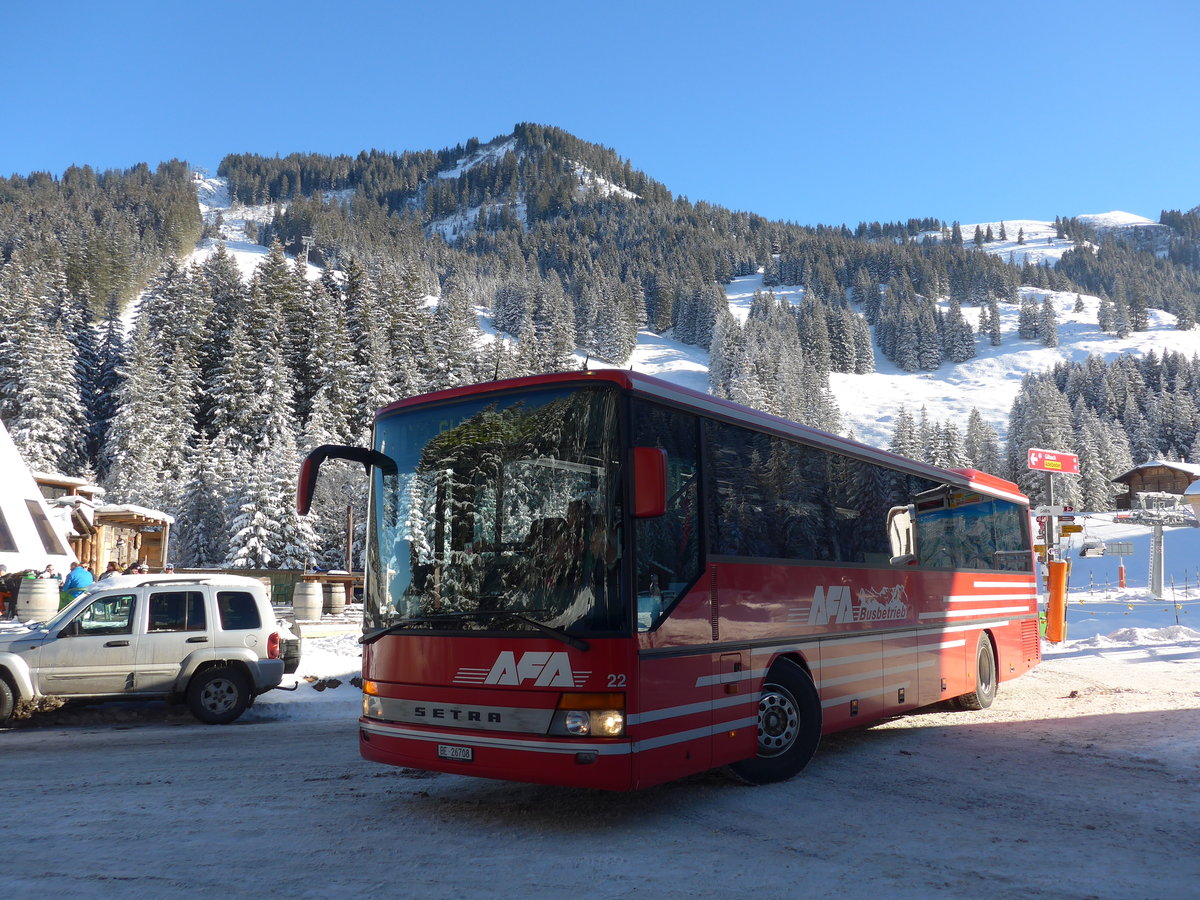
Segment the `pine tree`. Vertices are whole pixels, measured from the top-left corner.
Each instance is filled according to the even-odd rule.
[[[964,362],[976,356],[976,347],[972,330],[963,315],[957,301],[952,299],[946,317],[944,329],[945,330],[943,346],[947,357],[952,361],[958,363]]]
[[[854,315],[853,320],[854,325],[853,332],[855,351],[855,373],[860,375],[876,371],[874,349],[870,327],[864,316]]]
[[[314,284],[310,300],[315,322],[321,323],[313,328],[307,353],[303,361],[303,377],[299,400],[301,417],[306,423],[319,416],[325,419],[322,427],[328,429],[329,443],[350,443],[356,439],[361,429],[363,416],[361,374],[354,360],[354,349],[344,309],[338,297],[332,297],[318,284]]]
[[[1196,316],[1196,307],[1192,300],[1188,298],[1182,298],[1177,300],[1173,304],[1176,316],[1176,329],[1185,331],[1193,329],[1196,325],[1197,321]]]
[[[1098,307],[1098,326],[1102,332],[1108,332],[1114,329],[1114,315],[1111,301],[1107,296],[1101,295]]]
[[[902,405],[895,415],[893,433],[889,448],[891,452],[910,459],[919,460],[923,458],[923,450],[916,423],[911,413]]]
[[[1041,342],[1048,347],[1058,347],[1058,326],[1056,313],[1049,294],[1043,297],[1037,327]]]
[[[942,359],[938,330],[933,312],[930,306],[926,305],[921,310],[918,316],[916,328],[916,335],[918,364],[921,369],[931,371],[937,369],[941,365]]]
[[[1007,471],[996,430],[983,420],[982,416],[976,408],[972,408],[968,418],[968,423],[964,443],[964,448],[969,465],[974,468],[1001,477],[1007,477]]]
[[[8,431],[27,464],[34,469],[78,476],[87,466],[86,450],[87,424],[79,386],[74,345],[67,339],[60,324],[32,321],[27,323],[17,340],[18,354],[22,361],[13,380],[16,413],[7,420]]]
[[[1039,310],[1031,294],[1026,293],[1022,295],[1018,320],[1018,335],[1024,339],[1034,339],[1039,337],[1039,329],[1040,317]]]
[[[98,364],[93,399],[93,420],[89,440],[89,458],[101,461],[101,450],[106,440],[110,423],[118,409],[117,392],[121,382],[119,371],[123,363],[124,345],[124,329],[120,319],[116,293],[109,295],[98,350]],[[98,464],[97,476],[102,482],[106,473]]]
[[[147,322],[141,316],[135,322],[125,362],[120,371],[121,383],[116,392],[117,412],[111,421],[102,451],[102,467],[106,474],[103,484],[111,502],[136,504],[156,509],[162,506],[164,485],[161,464],[165,454],[165,439],[167,432],[173,425],[163,412],[161,401],[164,391],[164,381]]]
[[[185,485],[173,535],[178,562],[185,567],[209,568],[222,565],[226,557],[228,536],[224,515],[225,500],[235,482],[231,460],[220,443],[211,444],[202,436],[192,449]]]
[[[282,348],[278,346],[270,355],[260,406],[259,429],[252,450],[239,461],[246,489],[231,494],[226,503],[226,516],[230,538],[225,564],[235,568],[304,568],[313,553],[315,538],[311,525],[296,513],[293,501],[295,473],[299,467],[292,402],[293,386]]]
[[[1140,289],[1133,289],[1129,295],[1129,323],[1132,331],[1146,331],[1149,327],[1149,319],[1147,306],[1144,295]]]

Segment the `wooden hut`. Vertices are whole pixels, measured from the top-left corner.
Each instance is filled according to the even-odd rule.
[[[1137,493],[1163,493],[1183,495],[1190,485],[1200,478],[1200,465],[1162,460],[1153,460],[1138,466],[1113,478],[1113,482],[1125,485],[1127,489],[1125,494],[1116,499],[1116,509],[1131,509],[1135,507],[1134,498]]]

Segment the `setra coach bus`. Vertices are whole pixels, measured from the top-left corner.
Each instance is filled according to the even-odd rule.
[[[786,780],[807,765],[823,735],[949,699],[971,710],[990,706],[999,685],[1040,662],[1034,561],[1027,500],[1013,483],[973,470],[942,470],[630,371],[586,370],[490,382],[406,399],[377,412],[372,449],[325,445],[310,452],[300,472],[297,504],[306,514],[322,461],[333,457],[365,463],[371,479],[364,593],[362,755],[369,760],[421,769],[541,783],[621,790],[637,789],[722,766],[751,784]]]

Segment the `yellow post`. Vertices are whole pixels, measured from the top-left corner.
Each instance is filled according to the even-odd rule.
[[[1046,640],[1057,643],[1063,641],[1066,635],[1065,615],[1067,578],[1070,563],[1063,561],[1049,561],[1048,566],[1048,578],[1049,592],[1047,613]]]

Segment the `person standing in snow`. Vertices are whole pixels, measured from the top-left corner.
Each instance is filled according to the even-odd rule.
[[[99,577],[99,581],[114,575],[120,575],[121,571],[118,564],[115,560],[110,560],[105,571]]]
[[[62,593],[73,600],[94,582],[94,578],[89,570],[77,562],[71,562],[70,570],[62,586]]]
[[[12,611],[9,606],[9,601],[13,597],[15,592],[11,590],[8,583],[9,579],[9,574],[6,566],[0,563],[0,617],[9,617]]]

